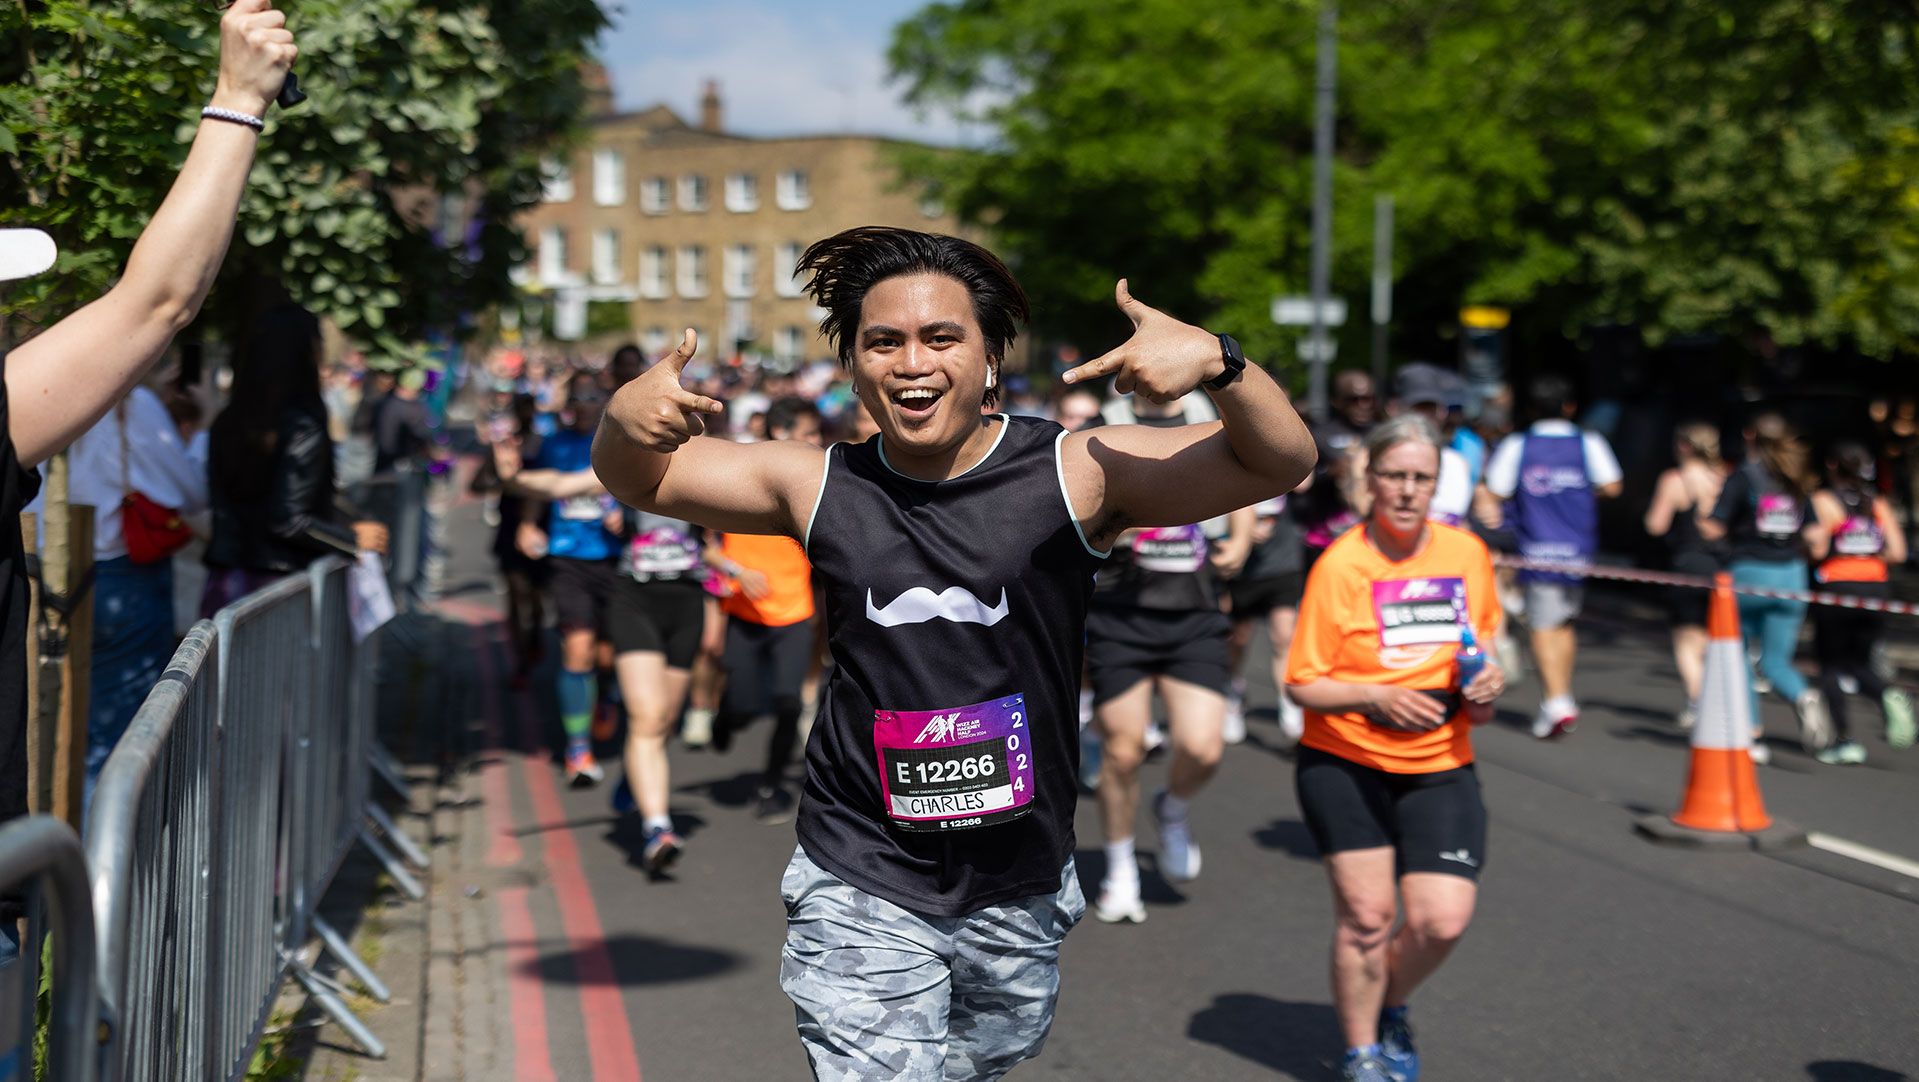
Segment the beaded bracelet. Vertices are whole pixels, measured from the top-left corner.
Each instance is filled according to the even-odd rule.
[[[219,120],[243,125],[251,128],[257,132],[264,132],[264,123],[262,119],[243,112],[208,105],[200,111],[203,118]]]

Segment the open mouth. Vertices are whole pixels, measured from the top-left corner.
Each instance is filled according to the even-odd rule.
[[[924,418],[931,415],[939,401],[943,396],[943,392],[930,388],[914,387],[892,392],[891,400],[902,414],[910,418]]]

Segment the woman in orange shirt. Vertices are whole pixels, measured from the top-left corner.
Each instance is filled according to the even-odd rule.
[[[1485,846],[1486,818],[1474,769],[1469,727],[1489,720],[1505,678],[1496,664],[1466,655],[1474,643],[1493,643],[1501,617],[1489,552],[1472,533],[1427,520],[1439,472],[1440,441],[1430,422],[1410,414],[1379,425],[1366,440],[1369,517],[1329,546],[1310,572],[1287,665],[1287,690],[1306,713],[1296,777],[1301,811],[1319,847],[1335,894],[1337,922],[1332,951],[1333,994],[1348,1049],[1342,1077],[1366,1082],[1417,1078],[1418,1062],[1406,1018],[1406,1001],[1413,988],[1441,964],[1471,919]],[[1396,891],[1404,899],[1405,921],[1395,936]],[[1460,688],[1460,669],[1483,661],[1483,668]]]

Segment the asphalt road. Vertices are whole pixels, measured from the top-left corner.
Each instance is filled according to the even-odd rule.
[[[1687,745],[1668,720],[1679,696],[1661,628],[1612,603],[1583,623],[1578,691],[1587,711],[1578,733],[1561,743],[1535,743],[1520,725],[1537,692],[1524,682],[1510,692],[1514,712],[1476,737],[1492,832],[1476,921],[1452,960],[1413,1001],[1427,1079],[1898,1079],[1919,1073],[1919,880],[1813,849],[1773,854],[1682,851],[1648,844],[1630,829],[1635,814],[1675,808],[1685,774]],[[792,828],[757,825],[749,807],[765,726],[744,733],[729,756],[673,749],[674,812],[690,848],[670,880],[650,881],[637,867],[638,829],[611,816],[607,791],[565,790],[552,755],[558,732],[546,691],[507,692],[498,629],[475,625],[476,710],[484,733],[489,859],[500,871],[485,912],[517,1079],[758,1080],[808,1077],[789,1005],[775,982],[784,921],[777,881],[794,844]],[[1149,920],[1141,926],[1082,923],[1064,948],[1062,1001],[1046,1052],[1011,1078],[1106,1079],[1331,1079],[1339,1045],[1324,972],[1331,917],[1328,891],[1300,817],[1270,711],[1255,712],[1250,742],[1233,748],[1192,814],[1206,875],[1176,890],[1155,872],[1150,821],[1140,821]],[[1760,775],[1769,810],[1808,828],[1919,861],[1919,753],[1893,754],[1870,732],[1867,767],[1824,768],[1797,751],[1783,705],[1767,706],[1776,764]],[[469,505],[454,511],[453,606],[477,621],[501,602],[484,583],[486,535]],[[1090,896],[1103,864],[1095,808],[1081,802],[1079,866]],[[1148,791],[1163,777],[1164,762],[1147,766]]]

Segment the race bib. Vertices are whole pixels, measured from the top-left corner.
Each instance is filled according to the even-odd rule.
[[[1465,589],[1462,577],[1381,580],[1372,584],[1374,607],[1379,629],[1381,661],[1390,667],[1410,667],[1426,659],[1435,648],[1459,644],[1461,616],[1465,609]]]
[[[873,735],[882,791],[889,816],[901,830],[928,832],[971,828],[1011,821],[1030,812],[1034,794],[1034,770],[1023,694],[936,711],[876,711]]]
[[[560,518],[572,521],[597,521],[603,518],[608,508],[603,505],[601,497],[584,495],[567,498],[558,504],[558,513]]]
[[[1803,523],[1801,508],[1798,500],[1786,493],[1765,493],[1758,496],[1755,518],[1755,530],[1763,536],[1777,538],[1790,537],[1798,533]]]
[[[629,574],[651,577],[686,574],[699,566],[701,553],[698,544],[683,531],[669,527],[660,527],[638,534],[629,542],[627,553]]]
[[[1197,571],[1205,564],[1209,544],[1198,525],[1186,526],[1145,530],[1135,537],[1132,546],[1134,563],[1142,570],[1167,573],[1189,573]]]
[[[1866,557],[1877,556],[1884,551],[1885,544],[1883,532],[1875,522],[1858,516],[1849,516],[1836,530],[1833,537],[1833,551],[1840,555]]]

